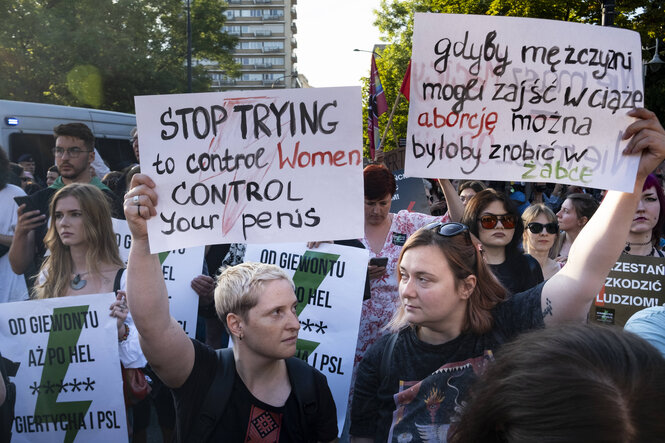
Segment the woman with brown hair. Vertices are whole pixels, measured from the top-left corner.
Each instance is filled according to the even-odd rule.
[[[598,207],[598,203],[591,195],[582,193],[572,193],[567,196],[562,205],[557,217],[561,233],[560,238],[557,244],[557,260],[565,263],[572,245],[582,229],[589,221],[594,214]]]
[[[630,140],[623,153],[641,155],[633,193],[609,192],[594,217],[580,234],[566,266],[549,280],[526,291],[509,296],[491,274],[478,249],[478,241],[471,237],[466,225],[438,223],[421,229],[409,238],[402,249],[398,264],[399,293],[401,304],[391,324],[393,334],[381,338],[371,347],[359,365],[351,413],[351,442],[391,441],[445,441],[450,426],[463,406],[470,385],[484,369],[500,346],[522,332],[563,323],[585,321],[589,305],[602,287],[606,276],[623,249],[647,175],[665,158],[665,132],[653,113],[642,108],[629,112],[638,119],[625,130],[624,137]]]
[[[472,234],[479,238],[483,248],[485,261],[489,264],[492,271],[502,284],[512,293],[522,292],[534,286],[543,281],[543,275],[539,263],[531,256],[520,251],[519,246],[524,228],[519,212],[512,200],[508,198],[504,193],[488,188],[476,194],[466,206],[462,222],[468,226]]]
[[[451,434],[451,443],[482,442],[510,443],[533,442],[608,443],[653,442],[662,440],[665,435],[665,424],[662,406],[665,402],[665,360],[656,349],[640,338],[617,328],[570,324],[564,326],[525,334],[503,348],[496,361],[472,388],[470,398]]]
[[[363,302],[355,362],[358,363],[369,346],[384,333],[382,329],[390,321],[399,303],[398,286],[396,275],[396,265],[401,249],[408,237],[421,227],[435,221],[451,221],[449,216],[436,217],[419,213],[402,210],[395,214],[390,212],[392,198],[397,191],[395,176],[383,165],[373,164],[366,167],[363,172],[364,180],[364,237],[360,239],[364,247],[370,251],[369,273],[371,297]],[[462,212],[462,205],[449,180],[440,181],[453,216],[459,220]],[[377,260],[383,260],[382,264]]]

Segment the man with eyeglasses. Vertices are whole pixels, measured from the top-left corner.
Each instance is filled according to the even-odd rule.
[[[48,210],[51,198],[58,190],[71,183],[89,183],[101,189],[106,195],[112,207],[113,216],[123,218],[122,211],[122,202],[96,177],[92,177],[90,173],[90,165],[95,158],[94,145],[94,136],[89,127],[81,123],[60,124],[54,128],[55,145],[53,152],[60,175],[52,185],[32,195],[29,206],[21,205],[18,210],[18,221],[15,229],[14,238],[9,253],[9,258],[13,271],[17,274],[34,274],[33,270],[39,269],[45,253],[44,238],[46,233]]]

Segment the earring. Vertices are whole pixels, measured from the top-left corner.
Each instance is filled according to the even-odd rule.
[[[242,340],[244,336],[244,333],[243,335],[242,330],[239,334],[239,340]]]

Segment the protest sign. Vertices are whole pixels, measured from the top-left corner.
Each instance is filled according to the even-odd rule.
[[[191,286],[191,281],[197,276],[202,274],[204,257],[204,247],[195,247],[193,248],[181,249],[159,253],[159,258],[165,282],[169,296],[169,305],[171,314],[183,328],[189,337],[195,337],[196,332],[199,297]],[[132,238],[126,220],[112,219],[115,234],[121,259],[127,263]]]
[[[270,245],[248,245],[245,255],[245,261],[269,263],[279,266],[291,276],[296,287],[297,309],[301,326],[299,333],[296,356],[306,361],[326,376],[337,407],[339,429],[343,429],[352,374],[369,255],[366,249],[329,244],[323,244],[315,250],[308,250],[305,244],[274,244]]]
[[[18,365],[16,375],[11,380],[16,386],[16,403],[12,442],[127,442],[128,438],[118,346],[117,320],[109,315],[109,307],[115,299],[114,293],[65,297],[3,304],[0,313],[0,340],[3,357]]]
[[[665,294],[663,290],[665,286],[665,258],[628,255],[623,254],[609,273],[602,291],[596,297],[590,311],[589,317],[590,321],[597,323],[624,326],[627,321],[635,312],[648,307],[665,305]]]
[[[395,195],[393,195],[391,203],[391,212],[396,213],[402,210],[407,210],[411,212],[429,213],[429,205],[425,191],[425,186],[422,179],[405,177],[403,170],[393,171],[397,187]]]
[[[363,224],[362,143],[360,87],[272,90],[135,97],[137,120],[141,142],[141,170],[155,181],[158,197],[157,216],[147,222],[152,253],[208,244],[239,242],[244,243],[268,243],[278,241],[326,240],[362,237]]]
[[[627,142],[622,140],[623,130],[634,120],[625,114],[634,108],[643,106],[641,51],[639,34],[629,30],[575,23],[527,18],[441,14],[415,14],[409,116],[405,168],[407,176],[567,183],[583,186],[632,192],[639,156],[625,157],[621,153]]]

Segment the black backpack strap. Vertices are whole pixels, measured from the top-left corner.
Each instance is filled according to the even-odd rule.
[[[315,369],[302,360],[295,357],[292,357],[285,360],[288,374],[292,389],[297,401],[300,414],[300,427],[304,434],[300,440],[306,442],[315,441],[316,429],[316,421],[318,417],[318,412],[317,389],[314,377],[314,373]]]
[[[218,361],[216,373],[203,402],[198,416],[192,426],[189,434],[186,438],[187,442],[196,443],[208,441],[216,425],[219,421],[225,409],[232,391],[235,375],[235,362],[232,348],[224,348],[216,351]]]
[[[379,372],[381,382],[381,386],[387,386],[390,373],[390,365],[392,361],[392,357],[394,349],[397,339],[400,333],[398,332],[392,334],[386,343],[382,357]]]
[[[116,294],[119,289],[120,291],[120,284],[122,276],[125,270],[125,268],[120,268],[117,272],[115,277],[113,289],[113,290]]]

